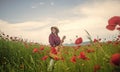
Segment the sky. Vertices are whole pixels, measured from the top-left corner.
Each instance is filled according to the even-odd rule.
[[[82,37],[84,42],[86,41],[90,41],[87,38],[87,33],[84,31],[86,30],[90,33],[93,39],[98,37],[103,39],[105,38],[110,39],[114,36],[118,34],[118,31],[110,31],[106,29],[106,25],[108,24],[108,21],[111,17],[116,16],[120,16],[120,0],[0,0],[0,30],[6,34],[7,34],[14,37],[14,36],[21,37],[28,40],[29,41],[37,42],[43,44],[49,44],[48,39],[50,32],[51,34],[50,27],[55,26],[57,26],[58,27],[60,31],[59,35],[61,38],[65,35],[66,36],[65,43],[71,43],[75,41],[76,37],[76,36],[81,37]]]

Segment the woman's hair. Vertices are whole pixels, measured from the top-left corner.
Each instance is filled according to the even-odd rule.
[[[59,33],[59,29],[55,26],[51,27],[51,32],[53,28],[54,30],[55,28],[57,35]]]

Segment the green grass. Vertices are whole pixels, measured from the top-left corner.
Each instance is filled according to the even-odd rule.
[[[77,50],[75,52],[74,47],[69,47],[65,46],[63,50],[62,55],[64,59],[64,61],[60,60],[56,61],[54,67],[53,71],[51,72],[94,72],[94,66],[96,65],[100,65],[100,69],[96,71],[99,72],[112,72],[117,69],[120,70],[120,67],[117,67],[110,64],[110,58],[112,54],[120,52],[120,43],[118,40],[119,44],[115,45],[113,44],[115,43],[113,40],[113,42],[109,44],[104,42],[104,43],[97,42],[90,45],[91,46],[84,45],[86,46],[82,46]],[[41,58],[46,55],[48,55],[50,48],[49,46],[39,45],[41,44],[30,43],[18,41],[12,41],[7,39],[3,39],[1,36],[0,41],[0,72],[47,72],[48,64],[49,66],[50,57],[46,58],[48,59],[43,61]],[[85,55],[91,60],[86,60],[78,59],[77,57],[76,63],[72,63],[70,60],[73,55],[74,55],[78,56],[81,51],[83,51],[87,54]],[[91,48],[95,50],[95,52],[89,53],[86,52],[86,49],[91,49]],[[33,49],[36,48],[40,49],[39,50],[39,52],[35,53],[33,53]],[[44,46],[44,50],[41,51],[40,48],[42,46]]]

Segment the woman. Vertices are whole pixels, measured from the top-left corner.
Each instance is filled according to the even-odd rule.
[[[59,47],[63,42],[65,38],[65,35],[61,41],[59,35],[58,37],[59,29],[58,28],[54,26],[55,27],[51,27],[51,34],[49,36],[49,42],[51,46],[51,48],[55,48],[56,51],[59,51]],[[50,63],[48,69],[48,71],[52,71],[52,70],[54,66],[54,62],[55,62],[53,58],[51,58]]]
[[[56,27],[51,27],[51,34],[49,36],[49,42],[51,46],[51,47],[55,47],[60,45],[61,41],[59,35],[58,37],[59,29]]]

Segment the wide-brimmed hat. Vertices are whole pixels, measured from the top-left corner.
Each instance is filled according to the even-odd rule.
[[[56,29],[57,33],[59,33],[59,29],[55,26],[51,27],[51,31],[53,28]]]

